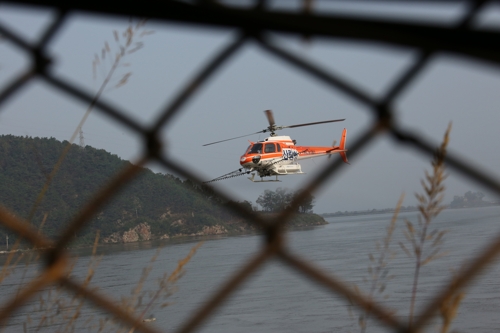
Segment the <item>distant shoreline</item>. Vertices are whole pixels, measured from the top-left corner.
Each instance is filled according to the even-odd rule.
[[[394,213],[395,209],[393,208],[387,209],[378,209],[359,211],[350,211],[340,212],[330,213],[318,214],[324,218],[332,217],[347,216],[367,215],[386,214],[390,213]],[[416,208],[412,208],[410,209],[400,209],[400,212],[414,212],[419,210]]]
[[[350,216],[366,215],[385,214],[394,213],[396,209],[392,208],[387,208],[385,209],[377,209],[358,211],[350,211],[330,213],[317,214],[325,218],[333,217]],[[462,207],[451,207],[447,206],[443,209],[461,209],[478,208],[482,208],[495,206],[499,206],[499,203],[486,203],[488,204],[474,206]],[[401,208],[399,213],[406,212],[414,212],[418,211],[418,207],[413,207]]]

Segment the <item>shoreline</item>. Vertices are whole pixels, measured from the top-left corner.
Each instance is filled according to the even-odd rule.
[[[229,231],[221,233],[205,233],[178,234],[165,238],[158,236],[152,237],[148,239],[139,239],[135,241],[104,242],[101,238],[96,248],[103,248],[115,246],[130,247],[131,249],[141,247],[141,244],[162,243],[166,243],[179,244],[189,242],[208,240],[215,240],[230,237],[243,237],[263,234],[261,230],[250,228],[241,231]],[[296,231],[307,230],[329,224],[322,216],[323,222],[307,225],[302,224],[296,225],[289,225],[287,228],[288,231]],[[11,250],[0,250],[0,256],[1,256],[19,253],[42,252],[51,248],[35,249],[37,248],[18,248]],[[67,248],[68,251],[85,251],[93,248],[93,244],[76,244]],[[313,214],[320,216],[319,214]]]
[[[327,213],[317,214],[323,218],[340,217],[349,216],[368,215],[387,214],[396,212],[394,208],[388,208],[384,209],[359,211],[349,211],[345,212]],[[480,208],[484,208],[491,207],[500,206],[500,204],[490,204],[486,205],[467,207],[451,207],[447,206],[443,209],[445,210],[469,209]],[[420,211],[416,207],[415,208],[405,209],[400,209],[399,213],[408,212],[415,212]]]

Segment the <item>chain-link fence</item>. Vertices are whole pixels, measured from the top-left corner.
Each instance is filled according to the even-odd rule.
[[[143,332],[157,331],[117,306],[104,294],[92,290],[66,275],[68,261],[67,246],[71,239],[112,196],[139,173],[141,166],[150,161],[157,162],[178,175],[199,183],[204,180],[186,170],[175,158],[163,154],[160,132],[176,114],[181,113],[185,104],[213,74],[225,66],[238,49],[251,41],[260,46],[261,50],[292,66],[302,74],[313,76],[335,91],[339,91],[364,104],[374,116],[375,121],[349,148],[350,157],[357,155],[375,136],[386,135],[396,142],[431,155],[437,145],[401,128],[392,121],[395,114],[394,102],[422,70],[431,62],[436,54],[443,52],[462,55],[473,61],[478,60],[497,66],[500,62],[500,33],[470,28],[471,22],[487,1],[441,1],[447,3],[465,4],[468,8],[459,23],[452,26],[435,24],[431,22],[405,23],[380,17],[376,20],[346,15],[323,14],[310,10],[315,2],[304,0],[302,9],[294,11],[270,10],[266,0],[258,0],[244,6],[234,6],[209,0],[189,1],[159,1],[145,0],[138,3],[103,0],[95,3],[91,1],[11,0],[10,3],[53,8],[58,15],[34,43],[29,41],[0,24],[0,35],[27,54],[31,62],[28,69],[13,79],[0,93],[0,106],[13,99],[20,90],[35,78],[76,100],[95,105],[96,110],[114,119],[116,123],[142,136],[145,152],[137,165],[131,165],[115,176],[113,180],[88,202],[61,233],[55,242],[48,240],[25,221],[19,219],[4,208],[0,208],[0,220],[3,226],[16,233],[34,246],[52,249],[44,254],[47,268],[14,298],[3,301],[0,323],[4,323],[15,310],[24,304],[43,286],[58,284],[114,315],[125,324]],[[138,124],[123,111],[101,101],[53,73],[50,66],[53,59],[47,56],[46,47],[74,12],[153,18],[159,21],[233,29],[238,29],[241,33],[227,46],[222,48],[181,91],[163,111],[150,128]],[[193,312],[180,328],[178,332],[192,332],[208,318],[255,271],[271,258],[276,258],[316,283],[348,299],[361,309],[369,311],[391,330],[403,332],[417,331],[428,323],[436,313],[440,305],[454,293],[469,284],[500,253],[500,238],[491,243],[475,260],[433,298],[416,317],[413,325],[410,329],[387,309],[355,292],[342,281],[297,255],[292,255],[283,241],[284,228],[294,213],[294,207],[323,184],[332,180],[343,162],[339,159],[321,170],[294,199],[290,208],[283,211],[271,221],[264,220],[254,213],[235,204],[229,204],[229,208],[262,230],[265,241],[259,252],[224,282],[219,290],[211,295],[206,303]],[[339,38],[363,42],[379,42],[418,50],[418,56],[411,66],[399,73],[399,77],[382,98],[373,98],[369,93],[276,44],[269,33],[283,33],[299,37]],[[500,195],[500,183],[494,175],[483,173],[467,162],[449,154],[445,157],[447,165],[465,177]],[[227,194],[215,191],[220,197],[231,202]],[[418,1],[422,6],[432,2]]]

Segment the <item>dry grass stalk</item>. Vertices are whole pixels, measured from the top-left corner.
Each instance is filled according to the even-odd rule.
[[[52,180],[56,174],[69,151],[71,146],[93,108],[95,104],[100,98],[112,79],[115,72],[120,66],[126,67],[130,64],[121,64],[126,55],[131,54],[143,47],[143,43],[134,41],[152,33],[152,31],[145,31],[144,26],[147,21],[143,19],[134,24],[131,19],[126,30],[122,32],[122,42],[117,31],[114,32],[118,52],[113,56],[110,54],[113,52],[107,41],[105,42],[101,54],[101,61],[98,56],[93,63],[94,72],[101,62],[103,63],[106,58],[111,59],[111,69],[108,71],[102,66],[104,77],[100,87],[94,97],[86,112],[74,132],[68,144],[61,154],[50,174],[46,175],[46,181],[28,215],[28,221],[31,222],[50,185]],[[16,265],[24,256],[23,254],[17,256],[17,260],[12,264],[16,251],[20,244],[20,239],[16,239],[13,250],[9,255],[0,273],[0,283],[11,273]],[[29,252],[24,271],[20,283],[18,294],[21,289],[28,270],[28,266],[34,261],[38,260],[39,253]],[[128,72],[123,75],[114,86],[113,88],[117,88],[126,84],[132,72]],[[58,312],[60,312],[61,302],[58,292],[56,296],[49,292],[49,298],[56,297],[58,299],[52,303],[58,306]],[[93,272],[89,272],[85,282],[89,283]],[[45,300],[41,299],[39,303],[43,306],[48,303]],[[40,226],[40,230],[47,218],[46,213]],[[42,321],[39,326],[40,327],[47,318],[43,316]],[[78,312],[74,313],[73,317],[78,317]],[[31,320],[28,316],[28,324]],[[51,308],[45,309],[50,312]],[[80,304],[77,309],[81,308]]]
[[[94,75],[98,67],[104,75],[104,79],[87,110],[74,132],[68,144],[61,154],[50,174],[46,175],[46,181],[30,211],[28,221],[32,220],[52,180],[58,171],[70,148],[96,103],[109,85],[113,84],[112,88],[118,88],[126,84],[131,76],[131,72],[124,73],[115,83],[111,82],[117,69],[121,67],[127,67],[131,64],[123,64],[123,60],[126,56],[135,52],[143,47],[143,43],[137,40],[154,32],[143,30],[147,20],[143,19],[134,24],[131,19],[128,26],[121,34],[114,32],[114,38],[117,45],[117,51],[114,55],[111,47],[105,41],[100,60],[97,55],[93,63]],[[38,311],[44,311],[37,326],[36,331],[40,330],[45,324],[51,324],[56,321],[61,322],[61,316],[63,322],[68,321],[62,331],[66,332],[75,330],[74,324],[79,317],[81,308],[83,304],[83,300],[76,296],[70,299],[64,298],[60,287],[55,290],[49,289],[46,294],[40,296],[38,304]],[[11,251],[0,273],[0,283],[11,273],[16,265],[25,255],[21,253],[14,262],[15,251]],[[27,272],[30,265],[39,259],[39,252],[29,252],[21,279],[18,292],[22,290]],[[89,285],[99,261],[95,259],[95,251],[99,236],[98,234],[94,244],[93,259],[89,265],[89,270],[83,285]],[[24,325],[26,330],[33,322],[29,315]],[[13,250],[17,250],[21,240],[17,239]],[[48,219],[46,213],[38,232]],[[106,57],[112,66],[106,71]]]
[[[18,264],[20,260],[24,258],[24,253],[17,254],[17,250],[19,249],[20,241],[18,238],[12,247],[12,249],[9,253],[0,273],[0,285],[6,277],[7,277],[12,273],[14,269]]]
[[[49,326],[57,325],[53,328],[55,332],[73,332],[83,330],[102,332],[134,332],[135,327],[126,328],[116,321],[107,317],[90,316],[85,322],[79,321],[84,303],[84,299],[76,295],[69,297],[62,288],[57,285],[41,293],[32,311],[41,314],[36,320],[29,315],[23,325],[25,331],[39,332]],[[158,281],[157,289],[149,291],[143,289],[152,270],[161,249],[157,251],[143,271],[139,280],[133,289],[130,297],[122,297],[122,306],[129,313],[139,313],[139,318],[143,319],[156,306],[162,309],[170,304],[165,301],[176,291],[176,284],[185,272],[184,267],[192,258],[202,243],[199,243],[192,248],[187,256],[179,261],[174,271],[170,274],[165,273]],[[96,253],[100,233],[97,233],[94,243],[91,259],[88,265],[87,276],[82,284],[86,287],[90,284],[101,259]],[[163,300],[157,304],[158,299]]]
[[[79,317],[81,313],[81,310],[84,304],[84,300],[81,295],[75,294],[71,300],[68,307],[71,309],[74,307],[73,314],[67,317],[67,323],[62,332],[74,331],[76,322]],[[82,285],[85,287],[89,285],[91,281],[94,276],[96,268],[100,263],[102,256],[96,256],[98,242],[99,242],[100,233],[101,232],[97,231],[93,247],[91,260],[89,263],[88,268],[87,275]],[[91,317],[89,320],[93,319]]]
[[[419,213],[418,222],[415,226],[411,221],[405,220],[406,226],[404,233],[405,237],[409,244],[408,246],[400,242],[399,245],[409,257],[415,259],[415,264],[412,287],[409,315],[409,326],[412,327],[416,299],[420,274],[420,269],[425,265],[443,255],[441,252],[441,245],[446,231],[441,231],[437,229],[429,231],[431,223],[445,207],[442,204],[445,188],[443,183],[446,178],[444,160],[449,139],[449,134],[451,130],[451,122],[445,133],[443,141],[441,145],[437,150],[432,165],[432,174],[425,172],[425,179],[421,181],[422,186],[424,190],[424,194],[416,194]]]
[[[441,304],[439,311],[441,317],[443,322],[440,332],[443,333],[447,333],[450,327],[453,320],[457,316],[458,309],[462,300],[465,296],[464,292],[457,291],[456,293],[452,295]]]
[[[397,220],[404,198],[404,194],[402,194],[399,199],[390,223],[383,241],[382,246],[378,242],[376,245],[377,254],[369,253],[370,264],[368,270],[369,278],[364,278],[365,282],[370,282],[370,289],[367,295],[370,299],[374,298],[375,294],[380,294],[385,300],[389,297],[386,293],[386,284],[394,277],[390,275],[388,265],[390,261],[395,255],[391,252],[390,247]],[[367,310],[358,316],[358,323],[362,333],[366,332],[367,322],[370,316],[370,311]],[[359,294],[359,289],[356,285],[355,289]]]
[[[409,327],[412,327],[417,292],[421,268],[430,262],[442,256],[441,247],[446,231],[436,229],[430,230],[431,223],[445,207],[442,204],[445,188],[443,183],[446,178],[444,162],[451,129],[451,122],[445,133],[441,146],[437,150],[432,164],[432,173],[425,171],[425,179],[421,181],[425,194],[415,194],[418,201],[418,221],[416,225],[405,219],[405,226],[404,235],[409,245],[399,242],[400,246],[409,257],[415,260],[409,315]],[[376,293],[384,294],[387,282],[393,277],[388,275],[387,265],[390,259],[389,247],[395,227],[398,214],[403,200],[403,195],[399,201],[383,242],[382,246],[377,243],[378,256],[369,255],[371,264],[368,269],[371,284],[368,297],[373,298]],[[447,333],[452,321],[456,316],[459,305],[465,294],[458,290],[440,305],[440,313],[443,323],[440,333]],[[366,311],[359,316],[358,321],[362,333],[366,331],[368,319],[370,315],[370,311]],[[355,290],[359,290],[356,285]]]
[[[166,301],[176,290],[176,283],[182,276],[184,272],[184,267],[192,258],[202,243],[199,243],[192,248],[187,256],[178,262],[177,266],[171,274],[164,273],[162,277],[158,279],[158,284],[156,290],[145,290],[144,287],[161,250],[160,248],[151,259],[148,265],[144,267],[141,276],[133,289],[129,297],[122,297],[121,301],[121,305],[124,310],[130,314],[134,313],[138,315],[139,320],[144,320],[148,314],[156,307],[163,308],[171,304]],[[86,326],[97,332],[124,332],[133,333],[136,328],[135,326],[127,328],[123,327],[121,323],[113,319],[105,317],[98,320],[92,320],[98,324]],[[156,303],[160,298],[163,302]]]
[[[25,278],[31,264],[38,261],[40,257],[40,253],[37,251],[29,251],[25,257],[25,267],[21,278],[20,281],[17,292],[18,294],[22,291],[21,290],[24,285]],[[48,217],[48,213],[45,213],[42,221],[38,229],[38,234],[40,235]],[[16,245],[19,246],[20,244],[20,239],[16,240]]]
[[[154,32],[143,29],[148,20],[142,19],[135,24],[131,19],[128,26],[121,34],[122,38],[120,40],[120,34],[116,31],[113,33],[116,44],[116,49],[114,52],[106,41],[101,51],[101,56],[96,54],[92,63],[94,79],[97,79],[97,69],[100,69],[103,76],[103,80],[95,95],[69,141],[49,175],[47,175],[47,179],[44,185],[31,209],[27,221],[32,220],[48,189],[54,177],[57,173],[61,165],[68,153],[73,143],[94,107],[96,103],[100,98],[111,82],[117,69],[121,67],[126,67],[131,65],[122,63],[124,58],[142,48],[144,44],[140,41],[135,41]],[[117,82],[113,82],[111,89],[116,89],[126,84],[132,73],[128,71],[119,78]],[[109,70],[106,69],[107,65],[111,66]]]
[[[80,298],[78,294],[72,297],[68,297],[60,286],[55,285],[39,295],[38,302],[33,308],[33,312],[40,312],[40,316],[35,326],[34,320],[28,315],[24,326],[28,330],[33,324],[34,332],[38,332],[48,325],[59,325],[53,329],[57,332],[74,332],[77,328],[77,321],[81,314],[81,310],[84,304],[83,298]],[[89,284],[100,261],[100,257],[96,256],[97,245],[99,240],[99,232],[97,232],[94,243],[91,260],[89,262],[87,275],[83,283],[84,287]],[[74,261],[68,270],[69,275],[74,268]]]
[[[147,314],[153,307],[157,299],[163,298],[163,302],[160,304],[160,308],[163,308],[171,304],[166,302],[166,299],[173,294],[176,290],[176,285],[177,281],[181,278],[185,271],[184,267],[192,258],[195,254],[198,249],[202,244],[202,241],[192,248],[186,257],[178,261],[177,265],[173,272],[169,276],[166,272],[161,278],[158,279],[158,289],[154,292],[149,292],[149,300],[142,311],[139,315],[139,319],[144,319]],[[136,327],[132,327],[129,331],[129,333],[133,333]],[[138,306],[135,308],[139,308],[139,304]]]
[[[14,270],[22,259],[27,258],[25,262],[27,266],[29,264],[33,261],[33,257],[35,254],[35,262],[39,257],[39,253],[28,252],[27,256],[22,252],[18,252],[22,239],[18,238],[12,247],[8,254],[7,259],[4,264],[0,273],[0,285],[6,277],[8,277]],[[38,234],[41,234],[44,225],[48,218],[48,214],[46,212],[42,221],[38,229]]]

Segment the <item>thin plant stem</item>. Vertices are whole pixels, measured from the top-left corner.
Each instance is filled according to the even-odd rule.
[[[132,22],[131,21],[125,33],[126,38],[126,42],[124,46],[120,46],[120,52],[116,53],[111,67],[93,98],[86,111],[72,135],[70,139],[46,180],[42,189],[39,193],[28,215],[27,221],[31,222],[47,191],[53,179],[59,170],[62,163],[65,159],[76,137],[85,123],[88,117],[110,82],[125,55],[132,53],[140,49],[143,44],[135,45],[132,43],[134,34],[135,31],[145,26],[146,20],[140,20],[135,26],[135,30]],[[115,86],[115,88],[122,86],[126,83],[131,74],[132,73],[126,73],[123,77]],[[106,54],[111,54],[111,50],[107,41],[103,50],[103,56]],[[114,31],[116,43],[119,41],[118,33]],[[143,32],[140,36],[149,34],[152,32]],[[95,61],[93,64],[94,68],[99,64]],[[98,61],[100,59],[96,56]]]
[[[418,217],[418,224],[416,228],[410,221],[406,221],[406,229],[405,236],[412,246],[412,254],[401,242],[400,245],[407,254],[414,257],[415,261],[415,266],[413,278],[408,323],[410,328],[412,327],[414,318],[416,299],[418,291],[419,279],[422,267],[439,256],[441,242],[444,231],[428,233],[429,227],[432,221],[437,217],[444,207],[442,204],[444,188],[443,182],[446,178],[445,172],[444,158],[446,154],[446,150],[449,140],[449,134],[451,130],[451,122],[445,133],[442,144],[437,150],[432,164],[433,170],[432,174],[425,172],[425,179],[421,181],[424,190],[424,194],[415,194],[419,204],[418,206],[420,214]],[[434,240],[427,248],[426,241],[431,241]]]
[[[394,230],[395,230],[397,220],[404,198],[404,192],[399,199],[389,226],[387,229],[387,233],[384,239],[383,246],[376,261],[374,257],[370,254],[370,260],[376,263],[376,267],[372,270],[370,265],[370,276],[372,279],[370,289],[368,295],[369,299],[373,298],[376,291],[385,290],[385,285],[384,281],[388,278],[384,271],[387,270],[388,257],[390,252],[390,246]],[[370,312],[367,308],[364,313],[360,317],[361,333],[365,333],[367,328],[367,321],[370,316]]]

